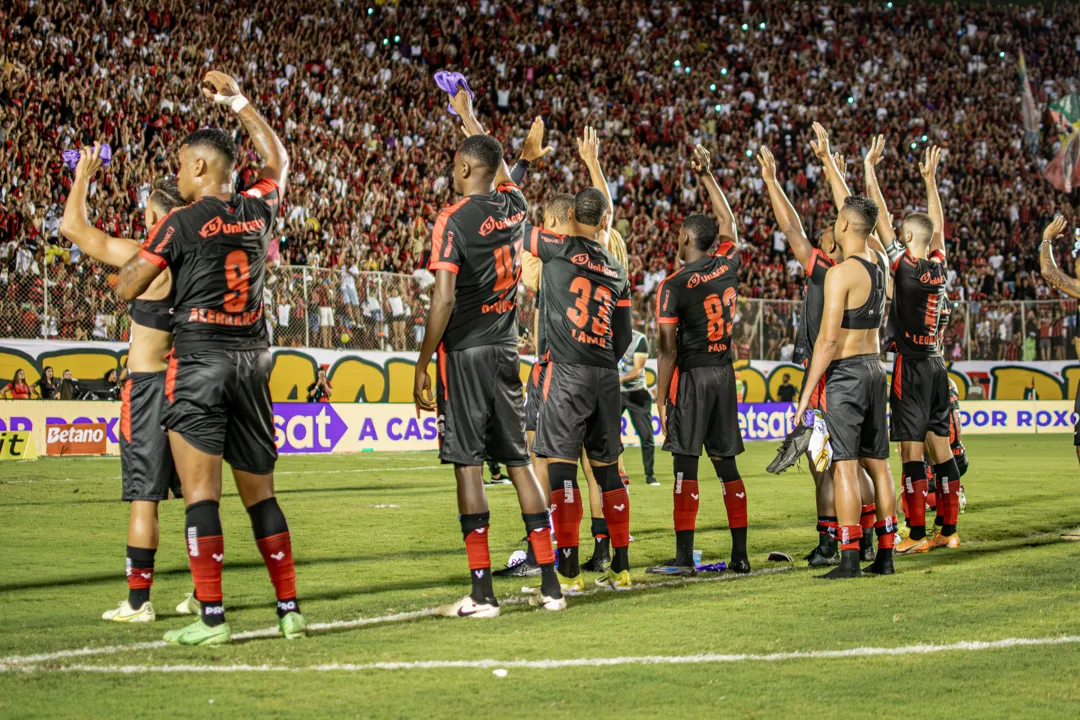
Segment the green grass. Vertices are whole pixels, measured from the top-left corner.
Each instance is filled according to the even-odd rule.
[[[512,670],[501,680],[488,669],[374,670],[356,672],[141,674],[54,672],[65,664],[109,665],[246,664],[296,667],[382,661],[580,658],[711,653],[765,653],[1080,635],[1080,543],[1060,542],[1059,531],[1080,522],[1080,485],[1068,436],[969,438],[968,511],[961,519],[962,550],[898,559],[898,576],[841,584],[820,582],[800,563],[787,572],[575,598],[568,612],[555,615],[509,604],[496,621],[470,621],[427,618],[319,633],[304,641],[261,639],[213,649],[160,648],[52,661],[31,672],[0,671],[0,717],[564,717],[810,717],[842,710],[846,716],[1076,717],[1080,699],[1080,647],[1074,644],[886,657]],[[160,640],[161,633],[184,622],[171,609],[191,587],[183,548],[181,503],[161,507],[162,539],[153,594],[159,622],[140,626],[108,625],[97,618],[125,596],[123,557],[127,507],[119,498],[119,462],[114,460],[53,459],[0,467],[0,657]],[[436,466],[432,453],[282,459],[277,488],[292,531],[302,609],[310,622],[331,622],[423,609],[461,597],[468,585],[451,472]],[[807,473],[764,474],[776,444],[756,443],[739,460],[749,493],[751,563],[765,569],[769,550],[803,555],[815,540],[811,482]],[[234,491],[221,504],[226,540],[224,591],[233,633],[274,624],[273,592]],[[634,580],[652,580],[640,570],[673,554],[670,482],[653,489],[641,483],[640,452],[630,448]],[[698,542],[707,560],[726,559],[729,546],[719,482],[707,479],[703,462]],[[492,560],[501,565],[523,533],[512,487],[490,488]],[[521,581],[499,581],[495,588],[503,599],[520,594]],[[660,477],[669,476],[670,458],[659,454]]]

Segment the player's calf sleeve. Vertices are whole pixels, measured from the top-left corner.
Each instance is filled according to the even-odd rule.
[[[673,514],[674,528],[677,533],[683,531],[692,531],[696,529],[696,519],[699,508],[698,457],[692,456],[675,454],[673,458],[673,468],[675,476],[675,481],[673,491],[674,509]]]
[[[576,464],[556,462],[548,465],[549,482],[551,490],[551,510],[556,541],[560,548],[578,547],[580,525],[583,514],[582,500],[578,486]]]
[[[720,458],[712,460],[717,476],[721,480],[729,527],[733,530],[748,527],[746,491],[734,458]]]
[[[629,497],[626,489],[623,485],[616,465],[610,465],[593,468],[597,482],[602,491],[602,509],[610,534],[612,547],[616,549],[628,547],[629,543],[630,512]]]
[[[126,551],[126,573],[129,590],[128,603],[134,610],[143,606],[149,599],[153,578],[156,549],[152,549],[127,546]]]
[[[542,565],[553,564],[555,559],[552,544],[552,536],[549,519],[549,513],[545,511],[538,513],[523,513],[522,517],[525,525],[527,536],[537,564]]]
[[[835,541],[838,537],[839,529],[837,517],[833,516],[818,516],[816,529],[824,544],[826,538]]]
[[[942,530],[943,535],[948,536],[955,533],[959,512],[959,470],[953,458],[951,458],[945,462],[937,465],[933,468],[938,479],[938,486],[941,492],[939,504],[939,512],[943,512],[944,523]]]
[[[291,536],[286,519],[274,496],[247,508],[257,546],[262,556],[275,589],[279,617],[291,612],[299,612],[296,596],[295,568],[291,545]]]
[[[186,529],[189,563],[195,588],[195,595],[202,605],[202,621],[211,626],[221,625],[225,620],[222,599],[223,536],[219,513],[219,502],[207,500],[195,503],[186,507]]]
[[[874,528],[876,523],[876,503],[871,503],[862,505],[861,512],[860,525],[864,530]]]
[[[461,514],[459,518],[464,539],[472,583],[471,599],[479,603],[495,601],[490,571],[490,556],[488,542],[488,533],[490,512],[471,514]]]
[[[839,527],[840,533],[840,538],[839,538],[841,550],[859,550],[862,537],[862,529],[861,525],[853,525],[849,526],[845,525]]]
[[[875,529],[878,539],[878,550],[889,550],[895,547],[895,536],[897,525],[897,520],[896,516],[889,516],[875,522]]]
[[[921,461],[903,463],[903,473],[904,477],[903,490],[907,505],[908,522],[911,529],[911,539],[919,540],[925,537],[925,517],[926,499],[928,483],[925,464]]]

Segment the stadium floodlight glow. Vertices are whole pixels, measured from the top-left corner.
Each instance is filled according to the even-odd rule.
[[[679,67],[681,66],[681,61],[677,59],[677,60],[674,61],[674,67],[678,68]]]
[[[854,99],[853,96],[849,96],[847,99],[847,103],[849,104],[853,104],[854,103]]]
[[[928,136],[924,134],[924,135],[921,136],[921,141],[925,143],[928,139]]]
[[[760,31],[761,30],[765,30],[766,28],[766,24],[765,22],[761,22],[759,26]]]
[[[888,9],[892,9],[893,8],[893,4],[892,2],[888,2],[887,1],[886,6]]]
[[[371,7],[370,6],[367,10],[367,14],[370,15],[372,15],[374,11],[375,10]]]
[[[915,149],[917,148],[917,144],[913,142],[912,144],[911,142],[910,148],[914,150]]]
[[[748,149],[746,151],[746,155],[748,158],[752,158],[753,157],[753,153],[752,150]]]
[[[400,35],[395,35],[394,38],[394,42],[396,43],[400,42],[401,38]]]
[[[721,71],[721,75],[726,76],[728,72],[727,68],[722,68]]]
[[[714,111],[718,113],[721,111],[721,106],[720,104],[716,104],[714,107]]]
[[[685,74],[690,74],[691,70],[691,68],[690,67],[687,67],[683,69]]]
[[[1006,52],[1002,51],[998,53],[1000,58],[1005,58],[1005,53]]]
[[[715,83],[711,83],[709,87],[710,91],[716,92],[716,87],[717,87]]]
[[[386,46],[389,44],[389,40],[388,38],[384,38],[382,43],[385,47]]]
[[[745,24],[742,24],[741,28],[744,32],[748,31],[749,27],[748,24],[744,23]]]

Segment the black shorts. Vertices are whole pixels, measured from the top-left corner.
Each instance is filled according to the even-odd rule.
[[[1077,420],[1074,426],[1074,446],[1080,447],[1080,388],[1078,388],[1076,397],[1074,401],[1074,413],[1077,414]]]
[[[604,463],[615,463],[622,453],[621,430],[622,405],[618,371],[614,368],[549,362],[544,377],[542,394],[543,398],[533,449],[537,456],[576,461],[583,445],[588,459]]]
[[[220,455],[235,469],[255,474],[269,474],[273,471],[277,457],[269,383],[272,361],[268,349],[241,351],[207,350],[180,357],[171,357],[166,377],[165,392],[167,403],[162,422],[167,429],[177,432],[198,450],[213,455]]]
[[[165,405],[166,372],[130,373],[123,387],[119,437],[122,477],[122,500],[127,501],[161,501],[168,500],[170,489],[174,497],[182,497],[179,479],[176,473],[166,432],[162,426],[162,417]]]
[[[548,363],[545,361],[537,360],[530,371],[528,383],[525,392],[525,426],[527,431],[536,431],[541,406],[543,402],[542,389]]]
[[[820,408],[824,414],[834,454],[834,461],[856,460],[860,458],[885,459],[889,458],[889,439],[886,424],[887,379],[878,355],[868,354],[833,361],[826,370],[825,391],[820,400]]]
[[[929,432],[942,437],[949,437],[951,411],[949,382],[944,360],[939,356],[931,357],[906,356],[901,354],[895,359],[889,405],[891,418],[890,439],[894,442],[909,441],[923,443]]]
[[[667,433],[663,449],[672,453],[699,457],[702,453],[702,446],[710,457],[732,457],[743,453],[744,446],[738,419],[738,402],[733,365],[729,364],[700,367],[676,372],[666,404]]]
[[[528,465],[531,461],[527,448],[519,354],[514,346],[481,346],[448,352],[443,351],[440,345],[437,394],[440,459],[443,463],[478,467],[489,461],[496,461],[511,467]]]

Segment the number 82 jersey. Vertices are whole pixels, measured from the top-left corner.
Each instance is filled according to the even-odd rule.
[[[727,364],[732,362],[732,337],[738,291],[738,273],[740,258],[735,245],[725,241],[715,253],[687,265],[664,280],[657,290],[657,315],[659,324],[677,324],[676,347],[676,365],[682,371],[698,367]]]

